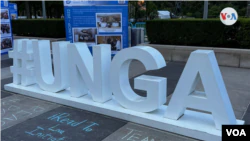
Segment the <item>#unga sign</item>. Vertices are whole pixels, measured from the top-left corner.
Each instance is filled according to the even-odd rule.
[[[163,57],[156,49],[146,46],[140,46],[124,49],[117,54],[111,61],[111,49],[110,45],[104,44],[93,46],[93,57],[85,43],[70,43],[66,41],[52,43],[53,59],[53,71],[49,40],[34,40],[22,39],[14,41],[14,50],[9,52],[9,55],[14,61],[11,71],[13,74],[13,83],[5,85],[5,89],[14,92],[62,104],[111,116],[168,131],[187,136],[204,140],[221,140],[221,127],[225,124],[242,124],[245,122],[236,119],[215,57],[214,52],[209,50],[197,50],[191,53],[186,65],[170,101],[168,106],[164,105],[166,102],[166,89],[167,78],[161,77],[142,75],[134,79],[134,88],[147,91],[147,97],[142,97],[136,94],[130,86],[128,77],[130,62],[135,59],[140,61],[145,66],[146,70],[157,70],[167,65]],[[196,91],[195,87],[201,77],[205,92]],[[211,114],[189,110],[186,110],[187,107],[194,109],[210,112]]]

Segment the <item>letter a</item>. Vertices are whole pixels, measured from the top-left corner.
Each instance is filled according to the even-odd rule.
[[[220,71],[213,51],[207,50],[198,50],[193,52],[192,52],[189,58],[182,74],[174,92],[166,112],[165,117],[168,118],[177,120],[179,118],[183,115],[186,108],[198,109],[200,110],[207,111],[211,112],[214,118],[215,124],[217,129],[221,130],[221,124],[236,124],[236,120],[233,109],[224,84],[222,76]],[[195,91],[195,86],[199,80],[198,74],[199,74],[204,87],[205,93],[201,92]]]
[[[246,134],[244,130],[245,129],[241,129],[240,136],[246,136]]]

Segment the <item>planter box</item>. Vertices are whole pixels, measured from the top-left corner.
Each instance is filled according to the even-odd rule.
[[[249,68],[250,70],[250,50],[248,49],[241,49],[221,48],[209,47],[189,46],[185,46],[169,45],[149,44],[140,44],[140,46],[148,46],[152,47],[156,49],[162,54],[166,61],[173,61],[186,62],[191,52],[197,50],[197,49],[206,50],[214,50],[218,63],[221,66],[236,67],[245,68]]]

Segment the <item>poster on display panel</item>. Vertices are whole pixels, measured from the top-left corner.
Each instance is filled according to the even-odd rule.
[[[12,50],[13,44],[12,29],[11,25],[11,21],[9,7],[9,2],[7,1],[1,1],[1,54],[7,53],[11,48]]]
[[[18,18],[18,13],[17,4],[15,3],[9,3],[9,7],[10,17],[11,20],[17,20]]]
[[[66,39],[72,43],[77,42],[82,42],[86,43],[91,50],[93,45],[104,44],[111,44],[111,49],[112,55],[116,54],[119,51],[129,46],[128,43],[128,1],[118,0],[120,1],[92,1],[94,0],[86,1],[75,1],[65,0],[64,3],[64,14],[66,33]]]

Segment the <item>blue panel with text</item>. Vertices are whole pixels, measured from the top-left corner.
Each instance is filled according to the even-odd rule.
[[[13,21],[14,20],[18,19],[18,15],[17,4],[15,3],[9,3],[9,7],[10,17]]]
[[[3,1],[1,0],[1,54],[7,53],[9,49],[13,48],[12,47],[12,31],[10,18],[9,3],[8,1]]]
[[[128,2],[119,0],[120,1],[72,1],[66,0],[68,1],[64,1],[64,6],[66,35],[66,39],[71,42],[85,42],[90,48],[94,45],[99,44],[110,44],[111,46],[112,54],[116,54],[120,50],[129,46],[128,43]]]

